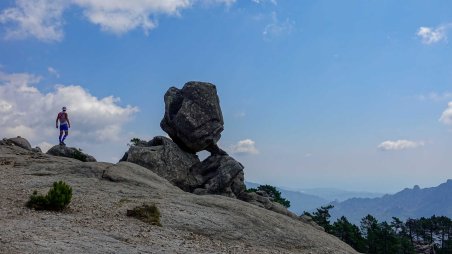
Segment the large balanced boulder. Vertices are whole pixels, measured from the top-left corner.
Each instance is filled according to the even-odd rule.
[[[216,144],[219,139],[224,128],[223,118],[217,93],[216,86],[210,83],[192,81],[185,84],[182,89],[171,87],[166,93],[164,97],[165,105],[165,114],[160,124],[161,128],[165,131],[178,146],[187,151],[194,153],[204,150],[207,150],[215,154],[224,154],[224,152],[218,148]]]
[[[76,159],[85,162],[96,162],[96,159],[92,156],[82,152],[81,150],[73,147],[67,147],[63,145],[56,145],[54,146],[48,150],[46,154],[57,156],[66,157]]]
[[[140,142],[135,145],[130,147],[128,151],[122,160],[134,163],[149,169],[160,176],[166,179],[173,184],[186,191],[191,191],[192,186],[196,185],[196,180],[190,173],[190,168],[194,165],[200,162],[200,161],[197,155],[187,152],[178,147],[172,140],[162,136],[158,136],[147,142]]]
[[[197,194],[218,194],[232,197],[236,197],[246,190],[246,187],[244,183],[243,165],[228,155],[211,155],[203,161],[195,165],[191,168],[191,172],[197,181],[197,187],[193,192]]]

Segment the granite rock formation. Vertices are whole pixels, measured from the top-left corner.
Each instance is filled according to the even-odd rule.
[[[182,89],[171,87],[164,96],[165,106],[165,113],[160,125],[163,130],[168,133],[172,140],[164,137],[156,137],[149,142],[137,140],[125,154],[121,160],[135,163],[149,169],[160,176],[166,179],[183,190],[200,195],[211,194],[221,195],[239,199],[291,217],[297,217],[285,207],[275,202],[269,197],[250,193],[246,193],[246,187],[244,183],[244,166],[217,146],[224,125],[223,118],[215,85],[209,83],[192,81],[185,84]],[[209,151],[212,155],[201,162],[195,153],[203,150]]]
[[[88,154],[84,153],[79,149],[72,147],[67,147],[63,145],[56,145],[54,146],[48,150],[46,154],[57,156],[72,158],[77,159],[84,162],[96,162],[96,159],[92,156]]]
[[[10,144],[15,145],[27,150],[32,150],[32,148],[30,144],[27,139],[20,137],[22,136],[18,136],[14,138],[4,139],[5,144]]]
[[[205,150],[215,153],[223,152],[215,145],[221,136],[224,126],[222,113],[215,85],[208,83],[195,81],[186,83],[182,89],[171,87],[166,93],[164,97],[165,105],[165,113],[160,125],[163,130],[168,133],[172,140],[184,150],[194,153]]]
[[[190,191],[192,186],[196,185],[196,180],[190,173],[190,168],[194,165],[200,162],[200,161],[197,155],[184,151],[171,140],[162,136],[158,136],[147,142],[138,142],[138,145],[131,146],[128,151],[121,160],[137,164],[149,169],[160,176],[166,179],[173,184],[186,191]]]
[[[199,194],[218,194],[232,197],[236,197],[246,190],[246,187],[244,183],[244,173],[243,171],[244,167],[238,161],[227,155],[212,155],[201,162],[193,166],[190,170],[197,181],[198,185],[196,189],[194,189],[194,193]]]

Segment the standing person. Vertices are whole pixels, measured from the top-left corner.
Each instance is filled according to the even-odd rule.
[[[68,116],[68,115],[66,112],[66,107],[62,107],[62,112],[59,112],[56,119],[56,128],[58,128],[58,120],[60,123],[60,132],[59,137],[60,145],[66,145],[64,142],[64,141],[68,135],[68,133],[70,126],[70,122]],[[63,135],[63,130],[65,133],[64,137]]]

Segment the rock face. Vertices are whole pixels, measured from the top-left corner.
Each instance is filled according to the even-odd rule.
[[[68,147],[60,145],[56,145],[52,147],[52,148],[48,150],[46,154],[71,158],[77,159],[84,162],[96,162],[96,159],[92,156],[84,153],[80,150],[76,148],[72,147]]]
[[[132,145],[122,160],[134,163],[149,169],[160,176],[166,179],[173,184],[186,191],[198,194],[217,194],[232,197],[236,197],[245,190],[244,179],[243,166],[231,157],[227,155],[213,155],[201,162],[197,155],[184,151],[171,140],[165,137],[158,136],[147,142],[140,142],[135,146]]]
[[[190,191],[192,186],[196,185],[196,179],[190,173],[189,169],[195,164],[199,163],[200,161],[196,155],[182,150],[174,142],[167,138],[162,136],[158,136],[147,142],[141,142],[136,146],[131,146],[129,150],[122,160],[134,163],[149,169],[160,176],[166,179],[173,184],[186,191]]]
[[[17,138],[11,138],[7,139],[7,142],[13,143],[15,145],[23,148],[27,150],[32,150],[32,148],[30,144],[26,139],[19,136],[15,137]]]
[[[209,83],[199,82],[187,82],[182,89],[171,87],[166,93],[164,97],[165,105],[165,113],[160,125],[163,130],[168,133],[172,140],[184,150],[194,153],[204,150],[218,151],[216,144],[219,139],[224,128],[223,118],[215,85]]]
[[[231,157],[227,155],[211,155],[203,161],[193,166],[190,171],[197,180],[198,186],[193,192],[197,194],[219,194],[232,197],[236,197],[246,190],[246,187],[244,183],[244,174],[243,172],[244,166]]]

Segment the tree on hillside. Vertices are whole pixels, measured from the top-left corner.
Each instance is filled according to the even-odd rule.
[[[333,205],[330,205],[326,206],[321,206],[321,208],[317,208],[315,212],[311,213],[305,211],[303,214],[308,216],[312,218],[314,222],[318,223],[317,224],[325,229],[325,231],[331,234],[333,233],[332,228],[332,227],[329,220],[331,216],[329,212],[334,206]]]
[[[356,225],[352,224],[348,221],[346,217],[342,216],[341,218],[337,219],[337,221],[333,223],[332,227],[332,231],[334,235],[338,237],[340,239],[348,244],[356,250],[360,252],[364,252],[365,250],[365,238],[362,237],[360,230]]]
[[[392,217],[392,222],[389,224],[398,240],[398,247],[399,249],[397,253],[404,253],[402,254],[408,253],[406,254],[414,253],[414,250],[413,245],[408,235],[407,227],[403,221],[396,217]]]
[[[361,231],[363,235],[367,240],[367,244],[366,249],[367,249],[366,253],[377,253],[378,223],[377,219],[371,215],[369,213],[366,217],[362,218],[361,223]]]
[[[290,207],[290,201],[286,199],[281,196],[281,192],[276,189],[276,187],[269,185],[261,185],[256,188],[258,189],[253,188],[247,189],[247,192],[251,192],[262,191],[266,192],[273,201],[279,203],[287,208]]]

